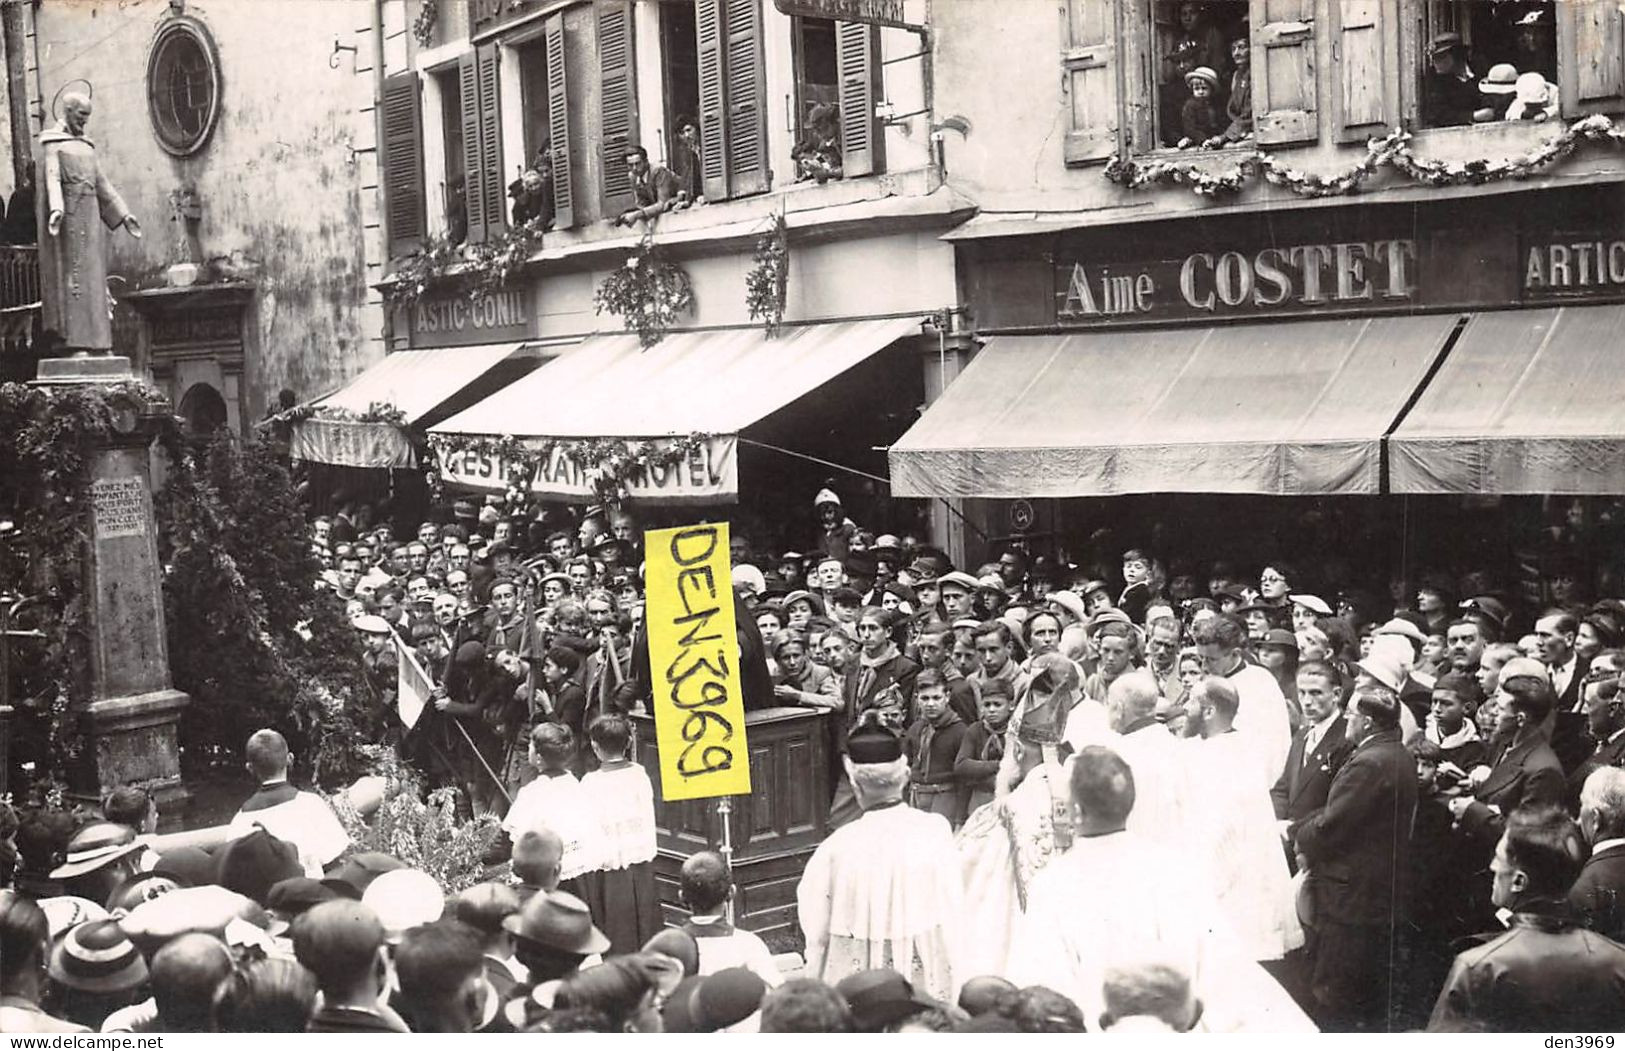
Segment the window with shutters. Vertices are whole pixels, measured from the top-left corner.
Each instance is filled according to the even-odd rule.
[[[635,59],[635,36],[631,0],[598,0],[596,7],[599,85],[598,138],[602,179],[602,215],[616,215],[636,204],[632,176],[625,159],[630,151],[642,146],[639,129]]]
[[[407,72],[388,77],[384,80],[381,103],[382,164],[386,223],[391,255],[401,255],[420,245],[427,233],[424,200],[423,139],[419,81],[415,73]]]
[[[881,96],[878,32],[874,27],[798,15],[792,21],[792,48],[795,82],[795,101],[792,156],[796,181],[818,181],[883,172],[883,133],[874,113]]]
[[[695,0],[696,42],[698,73],[698,128],[701,182],[706,199],[723,200],[765,192],[771,187],[767,144],[765,71],[761,0]]]
[[[501,108],[498,46],[493,43],[480,46],[459,61],[457,94],[461,106],[462,148],[468,240],[473,243],[481,243],[498,235],[508,227],[506,190],[501,147]]]
[[[1511,120],[1551,120],[1563,113],[1595,112],[1594,102],[1619,99],[1622,62],[1618,44],[1619,13],[1616,4],[1581,2],[1559,4],[1532,0],[1427,0],[1424,53],[1415,65],[1420,79],[1418,123],[1423,127],[1443,127]],[[1593,53],[1562,48],[1563,54],[1576,57],[1573,63],[1559,63],[1560,22],[1579,46],[1599,45]],[[1589,76],[1602,71],[1596,59],[1604,59],[1609,35],[1612,39],[1611,70],[1599,77]],[[1560,89],[1559,76],[1568,73]],[[1574,89],[1573,103],[1565,97]]]

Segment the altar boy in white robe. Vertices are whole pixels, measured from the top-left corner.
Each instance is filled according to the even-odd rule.
[[[1155,951],[1159,963],[1189,977],[1201,1006],[1200,1031],[1314,1032],[1312,1023],[1273,979],[1238,944],[1211,898],[1212,877],[1190,852],[1174,853],[1127,829],[1136,801],[1136,777],[1122,757],[1106,747],[1083,748],[1068,766],[1073,845],[1037,875],[1017,931],[1008,978],[1018,985],[1043,984],[1071,998],[1083,1010],[1088,1026],[1098,1028],[1106,1008],[1103,986],[1111,969]]]
[[[964,894],[958,857],[947,819],[906,806],[903,801],[910,776],[900,737],[866,716],[849,738],[845,766],[862,816],[832,833],[812,854],[797,890],[798,914],[806,941],[807,974],[832,986],[845,977],[873,968],[890,968],[909,978],[917,990],[936,999],[952,1003],[964,975],[957,974],[955,932],[964,914]]]

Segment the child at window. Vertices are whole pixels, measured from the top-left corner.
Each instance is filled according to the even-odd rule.
[[[1164,74],[1159,91],[1159,127],[1163,146],[1178,147],[1182,138],[1186,136],[1183,126],[1183,109],[1191,94],[1186,78],[1197,68],[1197,46],[1194,41],[1187,39],[1180,41],[1165,57]]]
[[[1513,100],[1506,113],[1505,119],[1511,121],[1523,120],[1540,122],[1557,118],[1559,110],[1559,88],[1545,79],[1539,72],[1524,72],[1517,77]]]
[[[1185,80],[1189,94],[1181,109],[1182,136],[1175,145],[1182,149],[1195,147],[1219,138],[1225,127],[1225,121],[1215,97],[1220,84],[1217,74],[1209,67],[1198,67],[1185,76]]]

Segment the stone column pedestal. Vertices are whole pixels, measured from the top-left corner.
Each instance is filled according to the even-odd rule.
[[[180,777],[177,723],[190,698],[172,688],[168,662],[162,587],[150,478],[150,448],[168,404],[149,404],[134,396],[112,400],[114,434],[88,455],[87,534],[83,565],[89,659],[89,705],[79,724],[87,739],[70,786],[73,796],[97,800],[113,789],[133,785],[148,789],[158,803],[161,825],[175,826],[188,796]],[[109,383],[130,378],[127,359],[109,356],[47,360],[40,363],[40,383]]]

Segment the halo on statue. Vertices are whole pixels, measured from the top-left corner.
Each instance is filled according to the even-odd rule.
[[[57,91],[53,97],[51,105],[51,115],[53,119],[58,121],[62,119],[58,109],[61,98],[74,84],[84,84],[86,98],[93,100],[93,85],[85,78],[75,78],[64,83]]]

